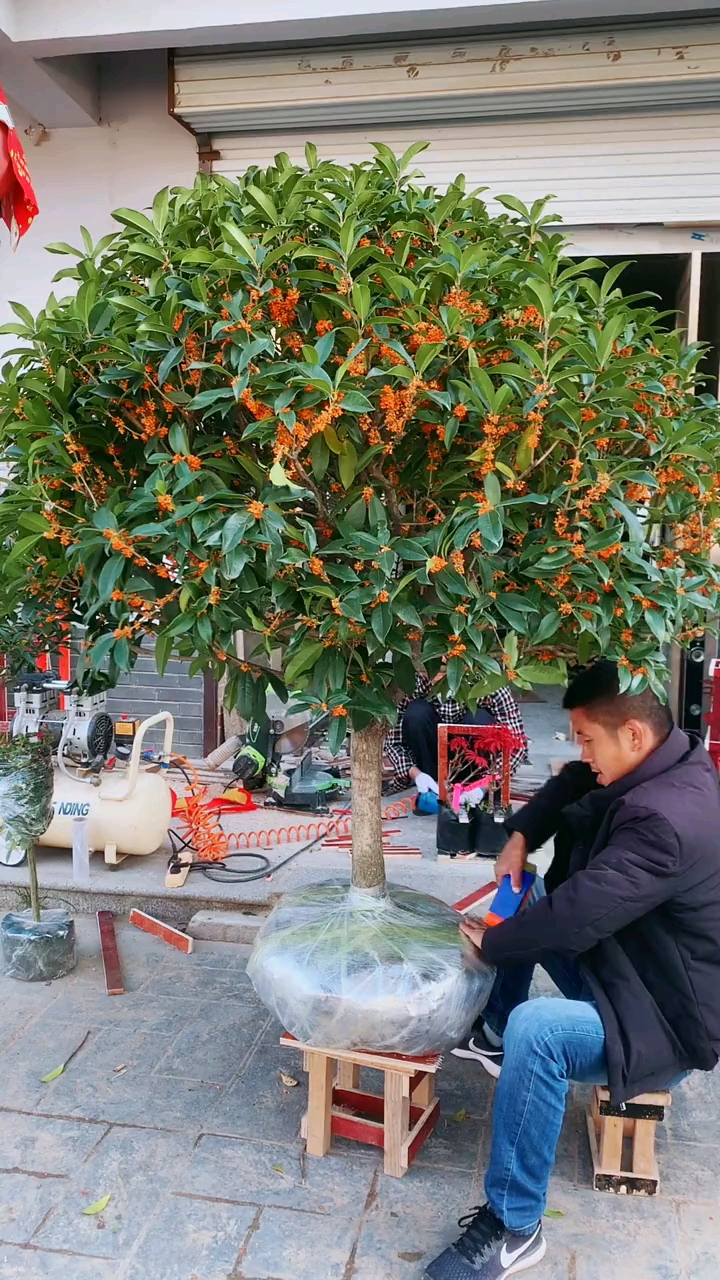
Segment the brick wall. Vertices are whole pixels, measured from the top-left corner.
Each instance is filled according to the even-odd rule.
[[[172,713],[175,722],[174,751],[195,760],[203,758],[203,676],[187,677],[188,664],[178,661],[170,661],[163,676],[158,675],[152,651],[140,656],[132,673],[122,679],[116,688],[108,693],[108,712],[114,719],[124,713],[135,719],[144,719],[163,709]],[[159,743],[162,737],[162,725],[147,736],[150,746]]]

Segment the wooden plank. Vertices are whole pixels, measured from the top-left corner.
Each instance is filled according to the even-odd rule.
[[[413,1057],[382,1051],[326,1049],[302,1043],[288,1033],[283,1033],[280,1039],[281,1046],[293,1048],[307,1053],[324,1053],[339,1061],[357,1062],[361,1066],[371,1067],[382,1070],[389,1069],[413,1075],[419,1070],[436,1073],[442,1062],[442,1054],[432,1054]]]
[[[115,930],[113,912],[106,910],[101,910],[96,913],[98,925],[106,988],[106,992],[109,996],[125,994]]]
[[[659,1091],[653,1092],[645,1093],[629,1099],[626,1105],[653,1106],[667,1106],[671,1105],[672,1099],[672,1094],[668,1091]],[[595,1086],[595,1091],[600,1102],[610,1102],[610,1097],[609,1089],[603,1086]]]
[[[411,1096],[413,1104],[426,1108],[430,1105],[435,1095],[435,1083],[434,1076],[429,1073],[426,1072],[422,1073],[418,1073],[418,1078],[411,1084]]]
[[[339,1088],[357,1090],[359,1086],[360,1076],[360,1068],[359,1064],[350,1062],[346,1060],[341,1060],[338,1064],[336,1083]]]
[[[332,1058],[321,1052],[308,1051],[308,1097],[306,1146],[308,1155],[321,1157],[327,1154],[330,1147],[332,1127],[332,1100],[334,1063]]]
[[[658,1174],[655,1149],[656,1122],[652,1120],[635,1120],[634,1125],[634,1132],[632,1140],[632,1173],[641,1177],[657,1178]]]
[[[415,1136],[408,1142],[407,1157],[407,1166],[411,1165],[417,1153],[434,1130],[440,1116],[439,1100],[435,1099],[433,1105],[426,1111],[426,1117],[413,1131]]]
[[[460,900],[452,904],[454,910],[461,914],[465,914],[481,901],[497,890],[498,886],[496,881],[494,880]]]
[[[384,1124],[367,1118],[349,1114],[333,1109],[332,1116],[332,1134],[352,1141],[356,1141],[382,1148],[384,1147]]]
[[[622,1119],[614,1117],[606,1117],[601,1120],[599,1139],[599,1150],[600,1164],[603,1170],[620,1172],[622,1167],[623,1138],[624,1134],[624,1123]]]
[[[162,922],[142,911],[133,908],[129,916],[129,923],[149,934],[156,937],[186,954],[190,954],[193,950],[194,942],[193,938],[179,930]]]
[[[387,1068],[384,1077],[384,1098],[385,1102],[384,1121],[385,1140],[384,1147],[384,1171],[388,1176],[402,1177],[407,1168],[407,1150],[405,1145],[408,1137],[410,1116],[410,1081],[408,1076]]]

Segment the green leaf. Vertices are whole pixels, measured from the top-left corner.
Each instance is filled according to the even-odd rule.
[[[355,477],[357,462],[357,452],[352,442],[346,441],[344,452],[338,457],[338,470],[341,482],[346,490],[350,488]]]
[[[256,263],[257,258],[256,249],[245,233],[241,229],[231,222],[225,222],[222,226],[224,234],[236,243],[244,252],[252,263]]]
[[[246,189],[246,193],[267,216],[272,223],[276,225],[280,220],[277,208],[269,196],[254,184],[249,184]]]
[[[98,590],[101,600],[107,601],[115,588],[126,562],[124,557],[115,554],[107,560],[100,573],[98,583]]]
[[[363,414],[373,412],[374,407],[368,397],[357,391],[349,391],[344,394],[341,404],[343,412]]]
[[[533,684],[561,685],[566,683],[567,673],[564,664],[560,667],[547,663],[527,663],[517,668],[519,678]]]
[[[160,386],[164,384],[170,372],[184,358],[184,348],[181,346],[175,346],[170,349],[161,362],[158,368],[157,378]]]
[[[161,632],[156,638],[154,650],[156,667],[161,676],[164,674],[173,651],[174,637],[166,632]]]
[[[122,208],[112,211],[112,217],[117,221],[124,225],[133,227],[143,232],[153,240],[157,240],[158,236],[158,232],[153,224],[147,216],[141,212],[129,209]]]
[[[624,519],[628,527],[631,541],[641,546],[645,539],[643,527],[637,516],[623,502],[613,497],[610,502],[613,507]]]
[[[565,1215],[563,1211],[559,1210],[550,1209],[546,1209],[543,1215],[545,1218],[554,1219],[562,1219]]]
[[[501,486],[494,472],[490,472],[485,476],[484,483],[484,488],[487,499],[493,508],[501,505],[502,499],[502,493]]]
[[[87,1216],[95,1216],[103,1212],[107,1207],[111,1199],[111,1194],[108,1193],[95,1202],[83,1209],[83,1214]]]
[[[336,716],[331,718],[328,733],[328,742],[330,751],[333,755],[337,755],[345,739],[347,728],[347,716]]]
[[[398,617],[407,624],[418,629],[422,629],[422,622],[419,614],[416,608],[411,604],[400,601],[393,602],[393,610]]]
[[[293,655],[285,666],[284,677],[287,684],[291,685],[296,678],[315,664],[324,652],[324,645],[318,641],[311,641],[306,643]]]
[[[58,1078],[65,1071],[65,1063],[62,1064],[41,1078],[41,1083],[48,1083]]]
[[[666,625],[660,612],[652,609],[646,609],[644,612],[644,618],[648,626],[655,637],[663,645],[668,638]]]
[[[377,605],[372,611],[371,623],[372,629],[379,641],[384,642],[390,630],[392,622],[392,613],[389,604],[382,603]]]

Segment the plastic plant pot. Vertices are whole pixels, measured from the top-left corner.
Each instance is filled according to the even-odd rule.
[[[76,966],[75,926],[70,914],[65,909],[46,909],[41,911],[41,919],[36,922],[30,910],[7,913],[0,922],[0,938],[3,972],[5,976],[28,982],[45,982],[61,978]]]

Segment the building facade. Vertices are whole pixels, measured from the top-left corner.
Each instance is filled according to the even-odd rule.
[[[488,200],[509,192],[527,202],[548,195],[578,254],[632,261],[631,288],[653,290],[689,335],[709,342],[706,371],[716,382],[720,356],[720,5],[694,0],[506,0],[469,3],[456,0],[355,0],[252,0],[240,7],[235,0],[123,0],[0,0],[0,76],[25,145],[41,213],[13,255],[6,235],[0,239],[0,323],[10,318],[11,299],[35,309],[68,285],[52,283],[61,260],[43,250],[48,241],[78,242],[81,223],[95,239],[112,229],[112,209],[147,206],[161,186],[190,185],[198,168],[231,176],[252,164],[266,165],[279,150],[301,159],[306,140],[316,143],[320,154],[350,162],[368,157],[376,140],[400,149],[421,138],[431,145],[417,162],[429,181],[442,186],[463,172],[469,187],[486,187]],[[194,714],[201,719],[202,687],[196,680]],[[698,703],[688,663],[688,707]],[[206,711],[206,750],[213,731]]]

